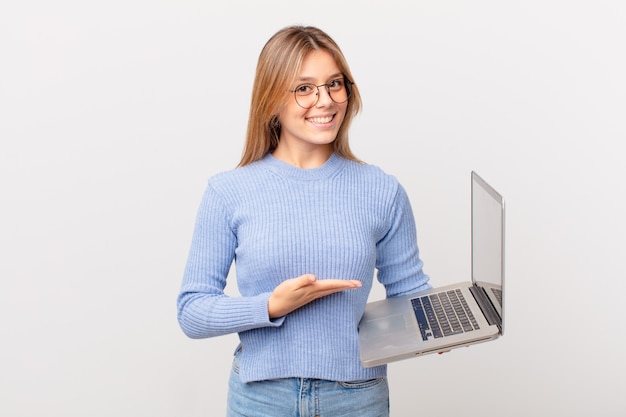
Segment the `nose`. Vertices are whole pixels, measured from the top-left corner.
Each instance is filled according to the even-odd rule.
[[[323,107],[327,106],[331,103],[333,102],[330,95],[329,88],[328,86],[324,85],[319,87],[318,88],[318,99],[316,105],[316,107]]]

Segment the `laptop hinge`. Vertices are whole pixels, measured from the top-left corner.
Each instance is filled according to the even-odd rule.
[[[480,308],[485,316],[485,317],[490,325],[496,325],[501,333],[502,331],[502,323],[499,315],[492,304],[484,289],[476,285],[471,285],[470,290]]]

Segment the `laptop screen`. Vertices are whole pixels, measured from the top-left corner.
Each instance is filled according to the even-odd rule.
[[[484,288],[502,319],[502,295],[504,287],[504,201],[501,195],[474,172],[472,174],[472,282]]]

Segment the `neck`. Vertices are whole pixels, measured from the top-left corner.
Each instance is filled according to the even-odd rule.
[[[302,149],[294,149],[284,145],[282,147],[280,142],[279,144],[272,154],[275,158],[298,168],[307,169],[317,168],[323,165],[329,159],[333,152],[332,144],[321,146],[317,146],[313,148],[304,150]]]

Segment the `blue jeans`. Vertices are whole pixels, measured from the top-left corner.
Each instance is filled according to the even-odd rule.
[[[235,357],[229,383],[227,417],[374,417],[389,417],[389,392],[386,378],[381,378],[359,381],[339,382],[315,379],[297,378],[278,379],[247,383],[243,383],[239,378],[237,357]]]

